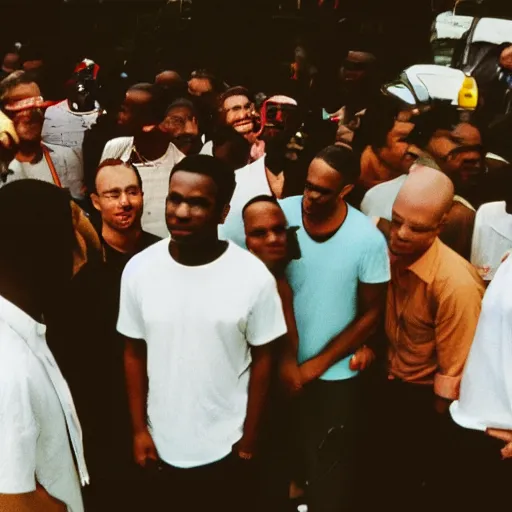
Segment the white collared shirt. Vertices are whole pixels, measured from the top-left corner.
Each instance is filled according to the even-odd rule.
[[[43,486],[49,494],[66,504],[69,512],[83,512],[80,484],[72,453],[73,446],[82,484],[88,483],[88,475],[84,460],[80,427],[69,389],[46,342],[46,327],[38,323],[16,306],[0,296],[0,494],[24,494],[36,491],[36,482]]]
[[[482,278],[486,281],[491,281],[494,277],[501,262],[506,253],[512,248],[512,215],[507,213],[505,201],[484,204],[479,209],[476,215],[472,245],[471,258],[471,262],[478,270]]]
[[[484,297],[481,314],[473,343],[466,364],[462,378],[459,400],[452,404],[450,410],[453,420],[458,424],[466,428],[478,430],[493,428],[512,430],[512,295],[510,291],[512,284],[512,257],[509,257],[499,268]]]

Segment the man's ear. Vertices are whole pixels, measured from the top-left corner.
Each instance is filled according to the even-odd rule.
[[[90,197],[93,205],[96,210],[101,211],[101,207],[99,202],[99,198],[97,194],[98,193],[91,193]]]
[[[224,224],[225,221],[230,211],[230,205],[228,204],[223,207],[219,224]]]
[[[148,133],[154,130],[157,126],[158,125],[154,124],[152,125],[147,125],[142,128],[142,130],[144,133]]]
[[[343,187],[339,195],[340,198],[342,199],[346,197],[354,188],[356,186],[353,184],[348,184]]]

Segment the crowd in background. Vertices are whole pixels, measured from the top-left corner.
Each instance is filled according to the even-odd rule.
[[[268,31],[260,12],[258,34],[241,49],[247,25],[236,8],[220,25],[207,23],[206,7],[189,20],[165,18],[166,10],[137,19],[136,32],[103,48],[91,42],[97,32],[107,42],[97,6],[79,11],[90,16],[88,37],[61,38],[24,26],[23,37],[4,42],[0,80],[0,512],[85,512],[160,510],[286,511],[333,512],[364,510],[497,510],[507,506],[512,454],[512,257],[512,100],[512,38],[486,41],[475,36],[481,18],[492,17],[496,33],[511,20],[480,14],[453,47],[449,66],[434,65],[426,29],[408,49],[405,35],[414,32],[407,16],[391,25],[404,30],[378,49],[389,25],[340,19],[341,2],[308,3],[315,27]],[[427,28],[434,19],[427,9],[418,26]],[[175,47],[161,45],[165,26]]]

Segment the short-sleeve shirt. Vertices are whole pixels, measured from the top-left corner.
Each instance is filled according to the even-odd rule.
[[[6,299],[0,296],[0,494],[26,494],[36,490],[36,480],[51,495],[66,504],[69,512],[83,512],[80,484],[72,453],[63,407],[45,365],[50,364],[62,386],[67,387],[46,342],[44,325],[38,323]]]
[[[193,267],[181,265],[169,255],[169,240],[163,240],[134,257],[125,268],[122,279],[118,332],[130,338],[144,340],[147,345],[147,369],[149,382],[148,415],[150,430],[161,459],[174,466],[187,468],[200,466],[220,460],[230,453],[233,445],[241,438],[246,414],[251,361],[251,347],[264,345],[285,334],[286,326],[275,279],[261,261],[251,254],[231,243],[221,256],[209,264]]]
[[[334,337],[341,333],[358,317],[358,283],[376,284],[389,282],[390,277],[389,260],[386,240],[368,217],[349,206],[346,219],[338,231],[328,241],[318,242],[310,237],[304,227],[302,217],[302,197],[297,196],[282,200],[281,205],[290,226],[298,226],[297,235],[302,255],[301,259],[292,261],[287,268],[287,275],[294,294],[294,309],[299,335],[298,359],[300,364],[318,355]],[[333,365],[321,378],[325,380],[340,380],[352,378],[358,374],[349,368],[351,355]]]
[[[512,214],[507,213],[505,201],[483,204],[478,210],[476,216],[472,243],[471,258],[471,263],[476,267],[484,281],[491,281],[494,277],[502,260],[505,255],[512,247]]]
[[[166,198],[168,194],[170,174],[175,165],[181,161],[185,156],[174,144],[170,142],[167,152],[159,159],[155,161],[135,164],[140,174],[143,183],[144,197],[144,209],[142,219],[142,227],[146,231],[161,238],[169,237],[165,217],[165,208]],[[134,137],[120,137],[107,142],[100,161],[113,158],[118,158],[126,162],[130,159],[134,145]]]

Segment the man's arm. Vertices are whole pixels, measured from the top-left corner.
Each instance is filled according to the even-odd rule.
[[[352,353],[367,341],[377,328],[384,309],[388,282],[384,283],[372,284],[359,283],[359,315],[345,330],[332,339],[320,354],[306,362],[300,367],[304,384],[318,378],[337,362]]]
[[[458,398],[462,374],[474,337],[481,309],[481,304],[484,288],[482,284],[475,281],[469,281],[464,284],[460,284],[454,289],[449,290],[445,287],[441,291],[436,318],[435,334],[437,361],[439,369],[434,378],[434,392],[438,398],[435,404],[437,412],[445,412],[451,401]]]
[[[299,391],[302,387],[302,379],[297,361],[299,338],[293,306],[293,293],[289,284],[285,278],[277,281],[278,290],[282,303],[287,329],[287,335],[285,335],[280,343],[280,376],[287,390],[292,393]]]
[[[125,341],[124,360],[128,398],[130,412],[132,423],[134,438],[134,455],[136,463],[144,467],[148,460],[158,460],[156,448],[149,432],[146,419],[147,415],[146,405],[147,401],[148,382],[147,367],[147,353],[145,341],[124,337]]]
[[[36,491],[28,493],[7,495],[5,494],[0,494],[0,510],[3,512],[67,512],[67,506],[62,502],[53,497],[41,486],[37,484]]]
[[[243,436],[237,446],[238,455],[242,458],[248,459],[252,458],[256,448],[261,420],[266,406],[270,382],[273,356],[273,342],[265,345],[251,348],[252,360],[250,382],[249,382],[247,411],[244,427]]]

